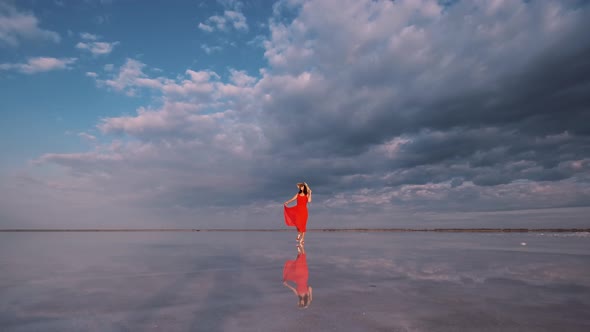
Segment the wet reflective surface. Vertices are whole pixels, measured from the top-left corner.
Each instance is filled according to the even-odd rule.
[[[377,233],[307,233],[303,257],[296,247],[295,232],[197,233],[153,233],[0,233],[0,331],[7,331],[420,331],[590,331],[590,237],[588,233],[570,234]],[[312,296],[301,305],[300,297],[308,288]]]

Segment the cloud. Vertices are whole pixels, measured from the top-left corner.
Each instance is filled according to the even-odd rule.
[[[501,10],[486,2],[478,2],[479,7],[471,7],[461,1],[444,8],[433,1],[418,6],[408,1],[347,2],[342,4],[347,10],[334,10],[332,2],[306,0],[299,8],[295,19],[285,24],[280,16],[270,22],[271,37],[265,42],[265,55],[272,67],[272,73],[266,72],[258,84],[269,97],[262,105],[263,131],[276,148],[268,162],[273,165],[259,171],[279,183],[303,173],[312,175],[309,180],[331,189],[329,195],[344,191],[352,193],[341,201],[348,204],[355,195],[366,198],[364,206],[376,201],[395,205],[397,194],[413,185],[416,190],[405,191],[412,199],[404,200],[405,207],[421,201],[432,207],[447,204],[456,209],[467,209],[467,204],[451,204],[461,181],[473,181],[474,187],[470,197],[480,197],[477,191],[503,192],[495,186],[505,185],[515,192],[513,209],[520,204],[543,206],[540,194],[522,195],[518,187],[508,185],[516,181],[550,182],[554,186],[570,187],[569,181],[587,179],[588,168],[576,173],[564,165],[588,158],[583,147],[588,145],[587,130],[576,124],[585,122],[587,105],[582,95],[588,91],[587,85],[573,72],[590,70],[586,60],[590,47],[589,38],[579,35],[587,26],[588,8],[569,8],[565,5],[556,10],[549,2],[534,3],[510,2]],[[474,199],[470,207],[479,209],[513,205],[497,196],[495,200]],[[587,193],[574,185],[572,189],[582,200],[567,194],[569,204],[588,204]],[[306,156],[296,168],[278,160],[298,158]],[[363,192],[363,188],[380,188],[391,195]],[[569,111],[556,112],[564,98],[569,101]],[[448,194],[441,194],[447,183],[456,188]],[[579,36],[576,42],[564,36]],[[498,25],[500,14],[505,25]],[[332,12],[328,19],[321,13]]]
[[[58,182],[64,192],[87,192],[90,199],[142,209],[157,209],[172,222],[189,223],[194,215],[235,224],[275,225],[281,217],[281,202],[292,194],[293,184],[304,179],[314,188],[313,216],[320,226],[396,225],[417,222],[449,222],[466,226],[486,220],[496,225],[504,223],[536,225],[540,215],[529,211],[548,207],[572,209],[568,223],[580,225],[584,215],[574,208],[590,206],[590,138],[588,127],[590,56],[590,5],[546,1],[472,2],[402,1],[284,1],[275,6],[275,15],[269,21],[269,34],[263,44],[267,66],[252,74],[235,68],[222,73],[204,69],[189,69],[177,77],[149,75],[148,65],[131,58],[98,84],[129,95],[150,94],[152,102],[136,109],[134,114],[102,118],[97,126],[105,141],[114,140],[84,153],[48,153],[38,157],[38,166],[59,165],[65,174]],[[231,14],[204,22],[215,29],[232,28]],[[521,209],[527,213],[510,215],[516,221],[490,214]]]
[[[230,81],[236,85],[237,86],[241,87],[246,86],[250,86],[256,83],[257,79],[257,78],[254,77],[247,74],[246,71],[242,71],[233,69],[230,69]]]
[[[79,134],[78,132],[78,136],[86,140],[91,142],[95,142],[96,141],[96,137],[90,134],[84,132],[80,132]]]
[[[42,57],[34,57],[28,59],[27,63],[8,63],[0,64],[0,70],[15,70],[27,74],[32,74],[41,72],[45,72],[55,70],[59,70],[68,69],[70,64],[73,64],[78,59],[74,58],[64,58]]]
[[[119,42],[111,42],[113,43],[105,42],[93,42],[89,43],[79,42],[76,46],[76,48],[89,51],[90,52],[94,55],[106,55],[111,53],[115,46],[119,44]]]
[[[96,56],[110,54],[113,50],[115,46],[119,44],[119,41],[112,42],[108,42],[96,41],[101,38],[96,35],[88,33],[81,33],[80,36],[85,41],[76,43],[76,48],[79,49],[88,51]]]
[[[57,43],[61,40],[59,34],[53,31],[42,29],[38,27],[39,22],[35,15],[18,11],[12,4],[4,3],[0,3],[0,45],[4,44],[8,46],[15,47],[19,46],[23,40],[45,40]]]
[[[209,54],[213,53],[217,51],[221,51],[222,49],[222,47],[218,46],[209,46],[205,44],[202,44],[201,47],[205,52],[205,53]]]
[[[210,26],[206,24],[204,24],[201,22],[200,24],[199,22],[198,28],[205,31],[210,32],[212,32],[214,30],[213,27]]]
[[[212,82],[220,78],[218,74],[212,71],[194,71],[189,69],[185,73],[185,77],[180,77],[176,80],[164,77],[150,77],[144,72],[145,64],[137,60],[128,58],[123,66],[120,67],[118,73],[112,75],[111,79],[103,80],[97,80],[98,85],[112,88],[117,91],[125,92],[134,95],[141,90],[149,91],[161,94],[168,100],[175,101],[183,101],[184,98],[199,98],[199,103],[218,97],[211,94],[216,92],[217,87],[225,88],[229,88],[229,85],[225,85],[219,82]],[[157,70],[147,70],[153,72],[161,72]]]
[[[572,98],[582,101],[578,90],[563,87],[564,78],[553,81],[533,77],[542,72],[548,75],[569,76],[550,69],[549,63],[576,63],[583,66],[585,48],[563,45],[563,35],[585,28],[584,18],[589,10],[563,13],[562,21],[570,20],[559,29],[551,30],[538,25],[550,24],[536,19],[549,9],[549,5],[513,2],[514,11],[502,30],[497,24],[497,17],[488,17],[488,5],[481,3],[483,12],[458,2],[433,18],[434,9],[425,12],[415,11],[411,2],[359,2],[348,11],[340,11],[327,22],[321,13],[329,9],[330,2],[305,2],[298,18],[288,25],[275,22],[271,24],[271,38],[266,44],[266,56],[276,73],[285,73],[281,81],[296,84],[284,90],[279,83],[271,94],[276,102],[268,106],[268,114],[276,119],[268,127],[296,121],[297,125],[292,126],[273,139],[289,139],[302,131],[309,137],[320,138],[327,129],[333,133],[325,144],[325,149],[314,149],[315,153],[322,154],[342,147],[355,154],[373,145],[403,135],[414,135],[426,128],[445,131],[455,128],[471,128],[504,126],[515,128],[546,129],[536,134],[557,134],[568,129],[569,125],[558,127],[534,126],[532,122],[551,115],[555,106],[542,99],[549,95],[539,94],[536,101],[527,97],[543,91],[569,90]],[[536,41],[545,38],[542,45],[558,45],[559,52],[546,51],[538,42],[520,43],[524,35]],[[452,21],[466,15],[479,18],[459,25]],[[317,118],[319,113],[322,117],[317,126],[304,120]],[[451,34],[462,48],[449,43]],[[269,75],[269,85],[279,77]],[[566,116],[582,116],[575,111]],[[281,108],[282,112],[270,111]]]
[[[98,86],[106,86],[112,88],[117,91],[125,91],[128,95],[133,96],[137,93],[137,88],[157,88],[162,86],[166,79],[162,78],[149,78],[143,71],[145,64],[133,59],[127,59],[124,65],[119,70],[119,72],[110,79],[102,80],[97,80]],[[113,70],[115,66],[109,64],[105,65],[105,69],[108,73]]]
[[[236,11],[225,11],[224,14],[225,16],[228,20],[233,26],[236,30],[248,30],[248,25],[247,25],[245,16],[240,12]]]
[[[264,47],[264,43],[266,39],[265,36],[261,35],[257,35],[252,39],[248,41],[247,40],[247,44],[251,46],[262,47],[262,48]]]
[[[89,33],[83,32],[85,33],[80,33],[80,37],[84,40],[88,40],[93,41],[97,40],[99,37],[96,35]]]
[[[228,31],[230,26],[237,30],[242,31],[248,31],[248,25],[245,17],[242,12],[235,10],[225,10],[223,16],[215,15],[211,16],[204,22],[200,22],[198,26],[201,30],[208,32],[213,32],[215,29],[223,31]]]

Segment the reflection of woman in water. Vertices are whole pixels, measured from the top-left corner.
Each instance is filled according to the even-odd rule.
[[[289,200],[284,203],[284,210],[285,222],[287,226],[295,226],[298,233],[296,240],[303,245],[305,235],[308,216],[307,203],[312,202],[311,190],[305,182],[297,183],[299,191]],[[293,201],[297,201],[297,205],[293,207],[286,206]]]
[[[288,259],[285,263],[283,273],[283,284],[294,292],[298,297],[298,308],[306,308],[311,304],[312,298],[312,288],[308,284],[308,269],[305,251],[303,246],[297,246],[298,252],[297,258],[293,261]],[[295,282],[295,287],[291,286],[287,281]]]

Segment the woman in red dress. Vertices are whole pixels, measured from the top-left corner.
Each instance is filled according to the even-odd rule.
[[[305,251],[303,246],[297,246],[298,250],[298,254],[296,260],[286,260],[283,271],[283,284],[294,292],[298,298],[298,308],[306,308],[311,304],[312,298],[312,287],[308,285],[308,279],[309,275]],[[295,287],[291,286],[288,281],[295,283]]]
[[[297,183],[299,191],[294,197],[284,203],[284,212],[285,222],[287,226],[295,226],[298,233],[296,240],[303,245],[306,229],[308,214],[307,203],[312,202],[311,190],[305,182]],[[293,201],[297,201],[297,205],[293,207],[286,206]]]

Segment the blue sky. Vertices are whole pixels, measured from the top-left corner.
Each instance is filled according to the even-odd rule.
[[[208,69],[218,72],[223,77],[228,77],[228,68],[239,68],[255,76],[265,63],[260,41],[273,8],[259,1],[243,4],[209,1],[176,1],[164,6],[155,2],[138,3],[129,1],[20,1],[16,2],[3,2],[4,10],[16,16],[35,20],[34,37],[19,37],[13,42],[8,37],[2,41],[1,63],[26,63],[27,58],[48,57],[60,59],[76,58],[75,62],[65,70],[53,70],[31,74],[8,71],[1,71],[0,89],[2,93],[2,106],[9,118],[1,134],[3,172],[9,166],[18,166],[48,150],[67,152],[82,151],[88,147],[85,141],[74,138],[76,132],[93,130],[99,118],[134,112],[137,107],[152,102],[148,93],[134,98],[115,94],[103,89],[97,89],[93,79],[86,76],[87,72],[104,73],[107,65],[118,67],[124,64],[127,58],[139,59],[151,68],[172,77],[182,74],[188,68]],[[213,33],[198,28],[200,23],[205,23],[210,16],[224,16],[224,11],[233,11],[236,7],[250,18],[246,28],[235,29],[229,22],[224,30]],[[110,51],[103,54],[75,47],[80,43],[106,42]],[[83,35],[92,35],[94,40],[85,39]]]
[[[0,110],[3,119],[0,129],[0,227],[128,226],[133,227],[282,227],[282,202],[292,197],[296,182],[307,181],[314,190],[310,227],[358,227],[439,226],[462,227],[583,226],[590,206],[590,146],[588,88],[590,44],[590,9],[586,1],[482,1],[389,0],[172,1],[0,1]]]

